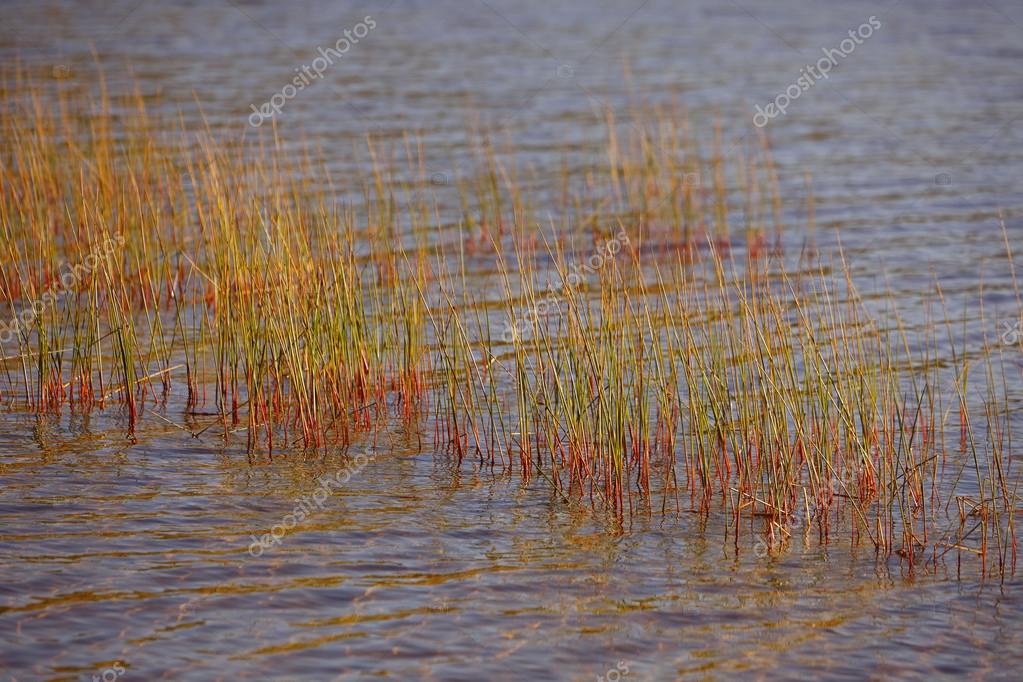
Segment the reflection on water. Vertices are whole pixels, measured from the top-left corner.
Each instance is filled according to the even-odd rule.
[[[262,460],[151,421],[130,443],[117,412],[41,418],[11,410],[0,418],[0,593],[0,669],[15,679],[90,679],[94,674],[136,679],[238,678],[325,679],[377,674],[400,679],[593,679],[626,662],[629,679],[724,676],[767,670],[780,677],[1006,676],[1020,664],[1020,584],[983,584],[947,560],[936,575],[909,573],[896,557],[880,562],[865,548],[802,546],[760,561],[749,550],[738,554],[720,519],[685,514],[636,518],[620,531],[585,508],[566,507],[539,481],[528,486],[424,449],[402,432],[353,445],[345,452]],[[842,4],[711,2],[391,2],[9,3],[0,30],[0,57],[50,68],[55,82],[73,84],[89,72],[94,46],[113,88],[134,80],[194,122],[201,109],[215,128],[242,134],[251,105],[266,101],[345,28],[372,13],[379,27],[285,108],[276,124],[285,140],[309,136],[322,145],[340,177],[361,159],[350,150],[368,132],[392,136],[409,127],[421,131],[431,177],[456,178],[474,158],[463,133],[470,110],[514,138],[541,187],[548,170],[587,163],[603,139],[600,105],[609,102],[628,126],[630,92],[681,99],[704,121],[719,113],[732,138],[749,132],[754,105],[771,100],[811,60],[873,14],[885,27],[768,129],[793,217],[805,219],[805,172],[812,175],[819,240],[830,241],[837,226],[855,270],[868,284],[883,268],[903,313],[913,320],[914,291],[938,278],[954,312],[981,272],[988,278],[988,320],[1013,311],[996,216],[1002,209],[1017,254],[1021,244],[1020,51],[1017,44],[1023,9],[998,0],[973,7],[916,2]],[[271,532],[331,475],[364,454],[368,460],[265,551],[252,557],[253,536]]]
[[[4,436],[4,469],[3,625],[8,634],[4,665],[42,677],[90,675],[119,660],[133,676],[200,677],[307,677],[384,672],[402,679],[520,677],[590,679],[625,660],[636,679],[664,679],[687,673],[735,674],[766,666],[793,675],[808,672],[857,675],[867,656],[877,661],[876,675],[999,671],[1019,648],[1019,584],[979,586],[969,580],[956,584],[954,564],[944,574],[912,576],[895,559],[877,564],[872,551],[837,547],[785,553],[763,562],[746,552],[737,557],[721,529],[688,515],[640,520],[625,534],[609,533],[587,509],[565,508],[539,484],[523,490],[515,482],[444,461],[408,446],[376,451],[367,443],[351,449],[376,454],[367,467],[259,559],[248,554],[251,534],[279,522],[344,456],[286,460],[249,466],[242,453],[223,452],[208,442],[184,447],[177,433],[151,431],[131,446],[102,437],[112,425],[95,418],[91,425],[41,424],[39,442]],[[28,433],[32,421],[10,415],[4,419],[4,434]]]

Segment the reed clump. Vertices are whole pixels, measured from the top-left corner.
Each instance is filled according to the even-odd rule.
[[[1004,346],[965,347],[935,287],[930,324],[909,326],[894,308],[879,310],[863,298],[840,249],[820,257],[791,247],[810,226],[789,224],[767,139],[727,155],[720,130],[703,146],[677,107],[640,108],[627,128],[608,114],[605,158],[540,181],[560,189],[543,207],[509,153],[480,135],[478,168],[454,181],[454,201],[437,195],[416,140],[368,140],[366,173],[339,186],[315,149],[290,150],[275,136],[227,143],[208,127],[197,131],[150,113],[143,97],[44,91],[20,79],[3,87],[7,105],[0,156],[0,299],[3,305],[1,393],[7,404],[37,411],[124,409],[131,430],[148,417],[179,425],[207,417],[206,430],[268,455],[348,443],[358,432],[377,432],[395,420],[432,437],[436,452],[544,483],[562,500],[585,500],[622,521],[641,513],[724,513],[738,549],[747,529],[780,549],[800,530],[806,541],[864,543],[916,565],[937,564],[948,554],[980,556],[982,568],[1005,575],[1015,570],[1017,493],[1012,448],[1013,413]],[[340,203],[355,187],[362,199]]]

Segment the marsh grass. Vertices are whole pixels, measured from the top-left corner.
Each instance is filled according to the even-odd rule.
[[[445,214],[416,139],[367,140],[361,202],[339,204],[336,184],[313,150],[288,150],[273,132],[253,142],[225,144],[208,128],[197,131],[150,114],[138,92],[126,98],[62,91],[50,96],[20,78],[4,85],[5,116],[0,171],[0,295],[11,320],[39,300],[69,265],[90,260],[88,272],[47,303],[3,345],[3,399],[38,412],[123,408],[131,431],[149,414],[197,437],[212,432],[267,456],[347,444],[356,432],[376,432],[394,420],[431,437],[437,454],[547,484],[560,500],[584,500],[625,523],[638,514],[726,514],[737,551],[746,532],[765,534],[772,549],[785,548],[799,525],[806,541],[863,543],[917,565],[936,564],[949,554],[979,556],[982,568],[1004,576],[1015,571],[1017,493],[1006,350],[990,342],[967,351],[965,331],[949,318],[940,286],[928,298],[929,324],[911,329],[892,304],[880,314],[865,304],[843,254],[786,253],[786,233],[813,235],[813,201],[803,208],[810,224],[789,225],[767,138],[726,158],[720,124],[706,144],[677,107],[638,108],[626,129],[608,112],[606,158],[574,173],[565,168],[550,182],[561,199],[541,224],[538,205],[511,153],[479,134],[477,169],[452,181],[456,218]],[[572,276],[596,252],[602,265]],[[121,246],[89,260],[107,239]],[[211,420],[200,433],[187,426],[198,417]],[[510,319],[516,332],[507,340],[499,331]]]

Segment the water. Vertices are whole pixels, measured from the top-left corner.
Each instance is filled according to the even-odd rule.
[[[774,677],[1011,677],[1021,662],[1020,580],[985,582],[950,558],[934,573],[913,572],[897,557],[878,559],[870,549],[812,545],[763,559],[741,552],[716,516],[642,514],[621,530],[588,508],[563,505],[539,479],[528,486],[420,447],[414,435],[397,431],[354,443],[348,452],[254,460],[210,432],[196,439],[170,425],[147,419],[132,442],[117,412],[39,418],[11,408],[0,414],[0,625],[0,669],[11,679],[90,679],[94,675],[130,679],[343,679],[374,675],[403,679],[590,679],[616,671],[626,679],[718,678],[757,672]],[[682,100],[706,124],[719,114],[730,140],[752,132],[753,107],[771,102],[810,63],[873,15],[882,27],[768,126],[792,220],[805,211],[804,173],[812,174],[820,240],[834,243],[836,229],[864,286],[892,287],[902,312],[913,320],[918,291],[936,278],[951,302],[978,320],[967,300],[984,274],[988,325],[1015,314],[997,217],[1002,210],[1011,243],[1022,252],[1023,88],[1019,39],[1023,8],[1012,2],[771,3],[770,8],[747,2],[392,2],[377,3],[157,2],[6,2],[0,27],[0,60],[9,65],[17,57],[69,84],[90,78],[93,48],[113,89],[133,81],[194,123],[202,112],[222,135],[245,134],[249,114],[367,14],[378,26],[287,104],[276,122],[284,140],[315,139],[340,177],[366,159],[351,152],[369,131],[385,137],[416,128],[440,185],[468,171],[474,155],[464,136],[467,119],[478,115],[509,135],[542,177],[562,163],[583,164],[602,148],[601,105],[610,104],[627,126],[629,93]],[[276,545],[253,557],[249,545],[320,488],[317,478],[351,466],[360,454],[370,459]]]

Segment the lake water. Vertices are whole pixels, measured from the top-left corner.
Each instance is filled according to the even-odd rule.
[[[951,561],[930,572],[911,571],[898,557],[878,558],[870,548],[799,546],[765,559],[736,551],[720,517],[639,515],[621,530],[586,506],[565,505],[539,479],[529,485],[419,447],[414,435],[397,430],[351,444],[358,463],[333,454],[253,462],[239,449],[148,419],[129,443],[118,411],[40,417],[11,406],[0,412],[0,668],[4,679],[358,679],[500,679],[851,678],[1014,678],[1023,660],[1023,579],[987,580]],[[677,97],[706,128],[718,116],[730,141],[755,133],[752,116],[871,16],[881,27],[767,125],[791,219],[805,219],[806,173],[811,175],[819,241],[841,242],[866,290],[889,288],[911,321],[920,288],[939,280],[954,314],[980,326],[971,296],[984,276],[987,335],[997,334],[996,321],[1017,319],[998,213],[1017,254],[1023,253],[1023,5],[1013,2],[778,2],[726,1],[530,2],[501,0],[348,2],[54,2],[4,2],[0,24],[0,63],[22,62],[63,82],[88,81],[98,58],[112,90],[135,84],[193,124],[203,115],[223,135],[246,134],[250,114],[367,15],[376,26],[283,106],[275,122],[284,141],[315,140],[340,179],[366,161],[354,152],[369,133],[388,138],[413,129],[423,138],[427,169],[441,190],[473,165],[466,120],[477,115],[509,138],[536,169],[541,197],[544,172],[585,163],[602,149],[605,104],[628,126],[630,92],[657,101]],[[249,544],[319,488],[318,478],[348,468],[352,477],[275,547],[253,552]],[[1023,374],[1007,389],[1014,406],[1023,405]]]

